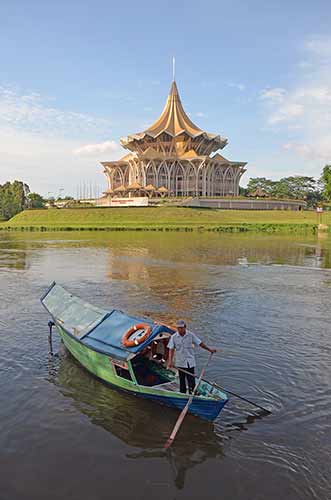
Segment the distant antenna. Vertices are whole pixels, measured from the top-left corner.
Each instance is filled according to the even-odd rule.
[[[173,55],[173,81],[175,81],[175,58]]]

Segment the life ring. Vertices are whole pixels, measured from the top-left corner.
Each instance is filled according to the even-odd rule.
[[[133,325],[130,329],[126,331],[122,338],[122,344],[126,347],[133,347],[141,344],[147,340],[150,335],[152,331],[152,327],[149,325],[145,323],[138,323],[140,324]],[[133,340],[130,340],[130,336],[138,330],[144,330],[145,332],[144,334]]]

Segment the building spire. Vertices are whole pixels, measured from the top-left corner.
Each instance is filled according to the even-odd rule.
[[[173,81],[175,81],[175,57],[174,55],[172,59],[173,67]]]

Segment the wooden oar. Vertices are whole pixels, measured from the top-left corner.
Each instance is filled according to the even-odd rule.
[[[173,442],[180,427],[184,419],[193,400],[195,394],[203,378],[202,378],[209,363],[211,359],[213,353],[210,353],[210,354],[206,363],[200,374],[199,378],[190,397],[187,402],[180,415],[174,427],[170,436],[164,446],[165,450],[169,448]],[[186,372],[185,370],[181,370],[184,372],[190,375],[191,376],[195,376],[191,374],[193,373]]]
[[[271,414],[271,411],[245,398],[231,391],[220,386],[214,382],[211,382],[206,379],[202,378],[200,380],[208,383],[223,391],[232,395],[258,408],[259,408],[268,414]],[[190,373],[180,368],[177,368],[177,370],[187,374],[190,375]]]

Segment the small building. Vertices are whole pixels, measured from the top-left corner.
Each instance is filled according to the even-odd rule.
[[[307,204],[304,200],[276,199],[262,198],[264,199],[240,198],[235,199],[231,198],[199,198],[197,197],[186,200],[182,205],[185,206],[195,208],[205,208],[237,210],[283,210],[300,211],[307,208]]]
[[[132,187],[136,187],[135,196],[139,193],[150,196],[239,196],[239,181],[245,170],[246,163],[230,161],[219,153],[228,143],[227,139],[219,135],[206,132],[193,123],[184,110],[175,81],[173,81],[164,109],[159,118],[145,131],[133,134],[121,139],[121,145],[130,152],[117,161],[102,162],[108,181],[108,192],[107,197],[122,196],[132,193]]]
[[[249,193],[248,195],[249,197],[258,198],[267,198],[269,196],[262,188],[258,187],[255,191]]]

